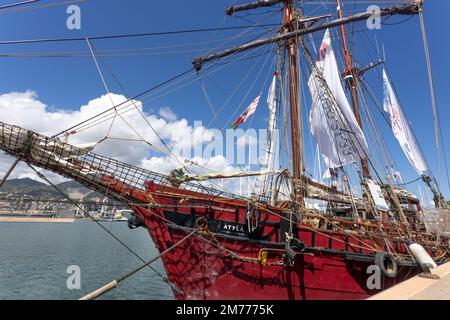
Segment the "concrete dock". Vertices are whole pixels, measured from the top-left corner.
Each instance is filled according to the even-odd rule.
[[[71,218],[59,218],[29,217],[0,217],[0,222],[21,223],[66,223],[66,224],[75,222],[75,219]]]
[[[425,278],[418,276],[399,284],[368,299],[369,300],[450,300],[450,262],[440,266],[431,272],[441,278],[436,280]]]

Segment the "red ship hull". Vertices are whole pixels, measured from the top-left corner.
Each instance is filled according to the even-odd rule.
[[[19,127],[14,127],[0,122],[0,148],[32,164],[78,181],[88,187],[129,204],[136,213],[129,222],[130,226],[146,226],[158,250],[165,253],[162,258],[168,278],[174,289],[176,299],[243,299],[247,300],[318,299],[363,299],[418,273],[418,265],[412,260],[408,250],[407,225],[391,222],[382,214],[379,221],[365,219],[359,222],[326,216],[313,210],[300,210],[295,203],[278,203],[274,207],[263,201],[242,200],[232,194],[197,184],[184,184],[182,188],[177,179],[127,165],[114,160],[88,153],[70,145],[63,144]],[[435,237],[417,230],[418,241],[439,263],[448,258],[448,241],[438,246]],[[370,274],[369,266],[381,266],[386,275],[381,277],[376,290],[370,290]],[[389,258],[392,265],[398,265],[398,273],[387,269],[385,263],[386,251],[397,255]],[[31,138],[33,143],[29,151]]]
[[[368,276],[366,270],[371,263],[355,262],[349,262],[338,255],[326,254],[316,254],[312,256],[303,255],[296,259],[294,266],[271,266],[246,262],[238,261],[222,256],[217,248],[197,238],[192,238],[172,252],[163,257],[163,261],[169,281],[182,291],[174,291],[175,299],[190,300],[342,300],[364,299],[378,292],[369,290],[366,283]],[[262,247],[256,244],[240,241],[228,242],[227,247],[232,249],[236,252],[256,257]],[[397,282],[407,279],[407,272],[403,271],[394,281],[389,279],[383,284],[383,288],[387,288]],[[186,232],[174,230],[170,232],[171,243],[175,243],[185,236]],[[158,247],[163,247],[166,243],[152,230],[151,235]]]
[[[297,236],[309,249],[296,256],[293,266],[286,263],[283,243],[275,240],[276,236],[268,238],[264,241],[249,239],[242,235],[214,231],[214,237],[194,235],[163,256],[162,260],[169,280],[173,286],[175,299],[184,300],[342,300],[365,299],[381,290],[370,290],[366,284],[370,275],[367,268],[373,264],[373,252],[364,248],[360,239],[334,234],[323,234],[300,228]],[[163,252],[184,238],[193,228],[195,219],[206,216],[210,221],[221,217],[222,221],[245,221],[245,207],[232,214],[222,202],[221,209],[211,210],[214,204],[209,203],[209,208],[192,208],[184,210],[179,206],[180,198],[162,197],[156,196],[157,191],[153,189],[154,199],[160,204],[166,204],[165,209],[155,208],[151,210],[140,207],[133,208],[145,223],[158,250]],[[399,266],[399,272],[394,279],[382,277],[381,289],[385,289],[420,272],[416,266]],[[242,231],[239,226],[235,230]]]

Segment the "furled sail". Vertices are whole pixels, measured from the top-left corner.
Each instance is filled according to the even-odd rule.
[[[276,90],[277,74],[275,74],[268,94],[267,101],[268,106],[269,110],[269,115],[268,136],[267,147],[265,159],[265,164],[268,170],[273,170],[274,168],[276,140],[275,132],[276,128],[277,106],[277,97]]]
[[[331,168],[335,168],[367,158],[368,154],[368,148],[366,140],[362,131],[356,120],[344,91],[341,81],[338,67],[336,59],[331,43],[330,32],[326,30],[319,54],[318,60],[310,78],[308,84],[311,94],[313,103],[311,108],[310,119],[310,126],[311,132],[318,144],[327,166]],[[329,97],[330,92],[334,97]]]
[[[267,135],[267,143],[266,147],[265,154],[261,160],[261,167],[265,168],[269,171],[273,171],[275,167],[276,139],[277,102],[277,78],[279,75],[277,71],[274,76],[268,93],[267,100],[267,104],[269,111],[269,119]],[[266,175],[258,177],[256,181],[256,188],[257,193],[263,193],[270,189],[271,176]]]
[[[0,145],[5,145],[12,149],[17,148],[23,148],[23,146],[16,147],[15,145],[22,141],[26,146],[27,144],[29,149],[28,151],[32,159],[38,161],[45,159],[48,163],[53,165],[61,163],[70,166],[74,166],[74,158],[85,155],[92,151],[96,147],[97,143],[92,143],[75,145],[71,145],[64,143],[58,139],[46,139],[39,136],[32,136],[28,130],[20,130],[20,127],[3,125],[2,130],[2,135],[0,138]]]
[[[425,174],[428,169],[426,162],[416,140],[409,124],[399,104],[396,96],[387,75],[386,70],[383,70],[384,98],[384,111],[390,114],[391,124],[394,135],[400,144],[406,156],[411,164],[420,175]]]

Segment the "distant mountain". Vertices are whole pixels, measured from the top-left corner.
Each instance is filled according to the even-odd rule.
[[[20,189],[26,187],[33,187],[46,186],[45,184],[31,179],[32,178],[24,178],[22,179],[11,179],[6,181],[5,186],[5,187],[8,186],[8,188],[16,188]]]
[[[47,201],[52,200],[61,200],[66,201],[67,199],[53,187],[29,178],[25,178],[23,179],[15,179],[7,180],[4,185],[0,190],[1,193],[11,195],[7,198],[20,198],[23,196],[30,196],[35,199]],[[104,202],[104,195],[97,192],[93,192],[89,189],[74,181],[68,181],[55,186],[70,197],[76,202],[82,198],[87,202],[96,203],[100,205]],[[114,201],[110,197],[106,203],[120,205],[120,202]]]
[[[57,198],[62,197],[60,193],[52,187],[43,183],[34,180],[29,178],[25,178],[21,179],[11,179],[6,181],[4,185],[0,190],[0,192],[12,193],[17,194],[24,194],[32,196],[38,198]],[[75,189],[80,192],[85,194],[90,192],[89,189],[74,181],[69,181],[57,185],[58,189],[66,193]]]
[[[49,186],[37,181],[33,180],[29,178],[22,179],[15,179],[7,180],[6,182],[0,191],[4,192],[17,193],[26,193],[28,194],[32,192],[41,191],[51,191]]]

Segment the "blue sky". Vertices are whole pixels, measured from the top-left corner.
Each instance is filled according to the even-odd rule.
[[[279,22],[279,12],[275,10],[262,10],[243,19],[235,18],[225,18],[224,9],[235,1],[227,0],[166,1],[122,0],[88,0],[79,4],[82,15],[82,30],[70,30],[66,28],[66,5],[24,12],[0,13],[0,41],[40,38],[77,37],[230,26],[249,25],[255,22],[274,23]],[[357,32],[351,39],[355,57],[362,66],[377,58],[377,52],[373,46],[375,35],[380,46],[384,44],[389,71],[406,113],[412,124],[429,163],[437,175],[433,122],[425,62],[418,16],[404,22],[406,17],[393,17],[378,31]],[[215,40],[228,38],[244,31],[238,30],[128,39],[100,40],[92,42],[98,51],[105,50],[183,46],[155,50],[164,54],[141,56],[104,57],[103,59],[132,96],[191,67],[192,58],[207,52],[217,46],[222,48],[251,39],[267,31],[259,28],[251,30],[249,34],[227,44]],[[22,58],[0,57],[0,94],[16,91],[22,92],[28,90],[36,91],[40,100],[52,109],[75,109],[105,93],[92,60],[88,57],[62,58]],[[244,109],[259,92],[267,93],[268,85],[263,88],[267,74],[274,72],[269,67],[272,62],[271,56],[264,65],[266,57],[262,50],[256,50],[254,58],[240,61],[211,75],[203,81],[216,111],[222,105],[247,72],[256,64],[247,81],[242,86],[219,117],[219,122],[224,125],[231,119],[236,108],[249,90],[249,96],[243,104]],[[450,7],[450,1],[427,0],[425,6],[425,16],[431,51],[440,113],[447,148],[450,153],[450,140],[448,127],[450,92],[448,85],[450,46],[447,33],[448,14]],[[203,120],[206,126],[212,117],[199,83],[197,82],[143,106],[146,112],[157,112],[160,108],[169,107],[180,117],[190,121]],[[87,53],[88,49],[85,42],[24,45],[0,45],[0,53],[13,53],[73,51]],[[384,134],[406,181],[414,179],[418,176],[410,167],[394,139],[387,134],[389,128],[380,120],[380,129]],[[366,77],[381,99],[382,87],[376,71]],[[256,114],[252,124],[256,127],[264,127],[267,116],[265,108]],[[313,4],[304,6],[306,13],[324,13]],[[123,93],[108,75],[107,80],[114,93]],[[442,166],[442,186],[446,196],[450,195]],[[353,1],[344,1],[344,8],[348,14],[353,10]],[[356,30],[364,29],[364,24],[355,25]],[[315,35],[319,45],[322,34]],[[206,44],[191,44],[206,41],[214,41]],[[253,79],[257,79],[254,87],[250,90]],[[334,6],[328,6],[334,15]],[[0,1],[2,5],[12,1]],[[47,3],[57,1],[41,1]]]

